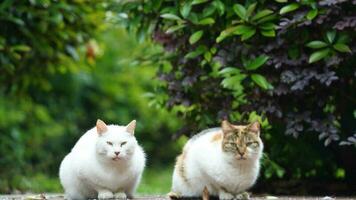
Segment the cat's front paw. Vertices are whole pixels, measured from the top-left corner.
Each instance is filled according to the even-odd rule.
[[[223,191],[222,191],[220,192],[219,193],[219,199],[222,200],[231,200],[235,198],[234,195],[231,194]]]
[[[99,200],[108,199],[113,199],[114,197],[113,193],[109,191],[103,190],[104,191],[99,191],[98,194],[98,198]]]
[[[235,198],[235,199],[244,200],[249,200],[250,198],[250,194],[247,192],[243,192],[241,193],[236,195]]]
[[[117,199],[127,199],[127,197],[125,193],[123,192],[118,192],[114,194],[114,198]]]
[[[172,191],[168,193],[167,196],[171,199],[179,199],[180,197],[178,193]]]

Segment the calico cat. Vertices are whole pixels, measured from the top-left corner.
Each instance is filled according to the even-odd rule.
[[[96,198],[100,199],[117,198],[131,198],[136,188],[140,181],[145,165],[145,155],[143,150],[138,144],[134,136],[134,132],[136,125],[135,119],[126,126],[110,125],[106,125],[102,120],[97,120],[96,126],[85,133],[77,142],[69,154],[65,157],[60,166],[59,174],[60,180],[65,192],[66,199],[81,199]]]
[[[238,126],[230,124],[228,121],[223,121],[220,128],[214,128],[203,131],[189,140],[185,146],[182,154],[178,156],[174,170],[172,184],[172,190],[169,194],[170,198],[187,197],[195,197],[204,196],[208,191],[210,195],[217,196],[221,199],[228,199],[241,198],[241,194],[252,186],[255,182],[258,176],[260,167],[260,159],[262,155],[263,145],[260,135],[260,124],[255,122],[245,126]]]

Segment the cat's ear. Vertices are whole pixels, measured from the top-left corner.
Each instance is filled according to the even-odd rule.
[[[256,122],[252,122],[248,127],[248,130],[257,134],[258,135],[260,134],[260,130],[261,126],[259,122],[258,121],[254,121]]]
[[[108,131],[107,126],[102,120],[98,119],[96,123],[96,126],[97,132],[100,136],[101,135],[107,131],[107,129]]]
[[[226,120],[223,120],[221,125],[223,133],[229,133],[233,131],[234,129],[232,125]]]
[[[133,120],[126,126],[126,130],[127,132],[132,134],[133,136],[134,134],[134,133],[136,126],[136,120]]]

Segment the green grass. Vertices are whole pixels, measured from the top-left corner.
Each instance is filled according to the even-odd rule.
[[[173,168],[170,164],[169,167],[155,167],[153,166],[145,169],[142,179],[137,191],[137,194],[142,195],[163,195],[167,194],[170,190],[171,186],[171,179],[173,171]]]
[[[27,192],[39,193],[50,192],[52,193],[63,192],[62,188],[59,181],[58,177],[48,177],[47,175],[40,173],[36,174],[35,174],[28,176],[16,175],[10,180],[0,180],[0,187],[6,192],[12,192],[16,191]]]
[[[0,181],[0,187],[6,188],[10,185],[15,186],[17,190],[24,192],[43,193],[62,193],[63,191],[59,181],[59,177],[48,177],[47,175],[39,173],[31,176],[16,176],[9,182],[10,180]],[[163,195],[167,194],[170,190],[171,184],[171,178],[173,170],[173,167],[171,165],[164,167],[159,167],[151,166],[145,169],[141,182],[136,192],[139,195]]]

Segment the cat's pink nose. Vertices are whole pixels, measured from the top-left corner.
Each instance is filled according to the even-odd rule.
[[[117,151],[115,152],[114,152],[117,156],[121,153]]]

